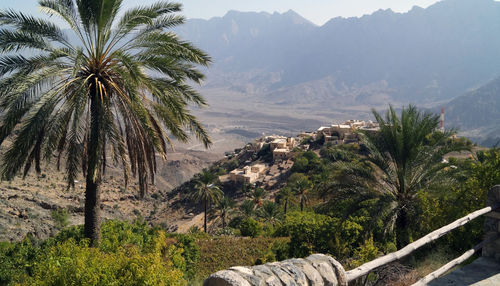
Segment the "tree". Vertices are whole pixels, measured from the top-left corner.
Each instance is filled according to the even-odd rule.
[[[226,219],[228,216],[230,211],[234,208],[236,202],[229,197],[225,196],[218,202],[217,209],[219,211],[222,221],[222,228],[225,228],[226,226]]]
[[[262,206],[262,199],[264,195],[265,190],[262,188],[258,187],[253,190],[250,195],[254,204],[255,205],[260,206],[258,207]]]
[[[164,30],[184,23],[184,18],[174,13],[181,11],[181,5],[162,1],[126,11],[118,18],[122,0],[39,0],[41,10],[51,16],[58,17],[70,27],[71,36],[50,21],[33,17],[16,11],[0,11],[0,54],[0,110],[2,117],[0,128],[0,144],[8,137],[12,139],[2,158],[1,173],[2,179],[11,180],[23,167],[25,176],[34,162],[36,171],[40,173],[40,160],[56,157],[58,168],[63,154],[66,158],[67,187],[72,187],[79,171],[86,177],[84,234],[94,246],[98,244],[100,235],[100,186],[110,155],[114,164],[122,164],[126,186],[130,173],[138,178],[141,198],[147,193],[148,176],[153,183],[156,167],[156,153],[166,159],[167,147],[172,144],[167,132],[181,141],[189,140],[187,129],[207,147],[211,142],[205,130],[188,109],[190,104],[205,106],[205,100],[187,84],[188,79],[199,84],[204,77],[197,65],[207,66],[211,60],[206,54],[189,43],[181,40],[174,33]]]
[[[241,192],[244,196],[248,196],[251,192],[253,188],[253,185],[249,183],[245,182],[243,182],[241,186]]]
[[[280,211],[278,204],[275,203],[271,201],[265,201],[262,206],[258,213],[260,217],[264,219],[265,221],[271,223],[273,226],[278,218],[279,220],[280,214],[281,216]]]
[[[295,196],[295,195],[290,187],[286,186],[287,187],[282,188],[278,193],[279,200],[283,202],[284,214],[286,215],[288,208],[289,203],[294,200]]]
[[[298,197],[300,205],[300,211],[303,211],[304,205],[307,203],[308,199],[307,195],[310,187],[311,187],[311,184],[307,177],[303,174],[299,173],[296,173],[291,176],[290,175],[289,182],[291,187],[293,191]]]
[[[245,200],[240,206],[239,208],[241,213],[242,213],[245,218],[248,218],[252,216],[254,212],[254,202],[251,200]]]
[[[223,192],[213,183],[217,180],[217,176],[210,172],[205,169],[199,176],[196,181],[196,186],[191,196],[194,201],[202,201],[204,208],[204,232],[207,233],[207,217],[208,205],[212,203],[217,203],[221,200],[224,195]]]
[[[375,217],[385,219],[386,231],[395,233],[397,247],[401,248],[410,242],[411,238],[409,229],[414,212],[418,205],[417,195],[419,191],[429,191],[440,189],[453,183],[453,177],[443,172],[448,165],[442,162],[443,156],[449,152],[467,149],[466,145],[449,139],[453,131],[442,133],[436,130],[439,124],[439,117],[433,114],[419,111],[416,107],[410,105],[402,110],[399,117],[391,105],[384,118],[373,109],[373,114],[380,126],[380,130],[377,134],[369,133],[360,133],[361,143],[365,145],[369,153],[367,159],[376,171],[371,173],[364,164],[356,163],[345,163],[342,175],[343,187],[347,189],[352,193],[361,193],[361,198],[370,199],[377,198],[379,202]]]

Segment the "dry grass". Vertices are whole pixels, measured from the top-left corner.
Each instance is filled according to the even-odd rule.
[[[415,283],[420,279],[424,277],[434,271],[438,269],[454,258],[452,254],[443,249],[437,249],[427,255],[422,259],[414,263],[414,266],[410,267],[410,270],[402,273],[400,277],[391,281],[388,281],[386,285],[398,286],[402,286],[411,285]]]

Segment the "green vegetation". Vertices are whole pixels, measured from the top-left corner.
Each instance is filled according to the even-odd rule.
[[[185,278],[193,266],[193,257],[199,256],[199,249],[195,249],[182,237],[169,239],[164,231],[148,227],[144,222],[137,221],[133,224],[117,221],[108,221],[102,225],[102,240],[98,248],[89,248],[89,240],[84,238],[83,226],[67,228],[61,231],[56,237],[40,242],[29,236],[19,243],[1,243],[0,248],[0,284],[5,285],[13,284],[30,285],[187,285]]]
[[[239,226],[240,234],[243,236],[254,237],[254,238],[258,236],[262,233],[262,224],[257,221],[251,218],[246,218],[241,222]]]
[[[65,228],[55,237],[40,242],[29,236],[20,242],[14,243],[0,242],[0,285],[197,285],[209,274],[236,264],[249,265],[274,261],[283,258],[288,243],[288,238],[241,238],[224,236],[212,237],[197,231],[190,234],[169,234],[158,228],[150,228],[145,222],[139,221],[132,223],[111,220],[103,223],[100,247],[95,248],[89,247],[89,240],[84,238],[82,226]]]
[[[229,197],[228,196],[224,196],[218,203],[216,208],[219,213],[222,220],[222,228],[225,228],[228,217],[235,205],[235,201]]]
[[[205,278],[209,275],[219,270],[228,268],[235,265],[254,265],[284,259],[282,254],[287,247],[288,238],[272,238],[268,237],[248,238],[226,237],[213,237],[215,238],[201,239],[198,241],[202,255],[196,267],[200,280]]]
[[[68,221],[68,211],[65,209],[59,209],[51,211],[51,216],[55,223],[58,228],[63,228],[67,226],[69,222]]]
[[[90,245],[98,245],[100,230],[100,183],[105,172],[106,160],[111,154],[113,162],[122,164],[126,186],[130,175],[137,176],[141,198],[147,193],[148,177],[153,181],[156,167],[156,153],[165,158],[170,140],[165,131],[181,141],[188,141],[188,130],[207,147],[211,142],[205,130],[188,109],[189,105],[204,106],[206,102],[186,81],[200,83],[204,76],[197,67],[209,65],[210,59],[205,53],[166,30],[184,23],[184,17],[174,14],[181,11],[181,5],[162,1],[119,13],[123,0],[39,0],[41,11],[59,18],[69,27],[77,42],[71,41],[66,33],[53,22],[14,11],[0,11],[1,36],[0,45],[0,111],[4,116],[0,128],[0,143],[11,137],[3,153],[1,168],[1,179],[11,180],[21,170],[26,177],[33,164],[37,173],[41,172],[41,159],[49,161],[56,155],[58,168],[62,157],[66,159],[66,175],[68,187],[73,187],[78,172],[82,171],[86,179],[85,224],[85,236],[90,239]]]

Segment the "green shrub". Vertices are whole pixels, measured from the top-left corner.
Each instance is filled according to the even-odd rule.
[[[68,224],[68,211],[65,209],[58,209],[56,210],[52,210],[51,212],[51,216],[55,223],[57,227],[61,229],[67,226]]]
[[[375,245],[373,240],[373,236],[372,235],[369,239],[365,240],[363,244],[357,248],[354,252],[354,259],[351,263],[350,266],[353,268],[357,267],[376,258],[378,255],[379,250],[378,249]]]
[[[237,265],[250,265],[255,264],[258,260],[270,255],[269,251],[273,249],[273,245],[288,245],[288,238],[272,238],[260,237],[256,238],[220,236],[216,237],[201,239],[197,243],[200,247],[201,254],[200,259],[196,266],[197,277],[202,280],[212,273]],[[189,285],[193,285],[192,281],[198,281],[195,279],[190,281]]]
[[[115,253],[105,253],[96,248],[90,248],[84,243],[78,243],[72,239],[47,249],[35,266],[32,274],[26,281],[26,285],[187,285],[183,278],[183,273],[178,269],[174,267],[175,259],[179,260],[183,249],[178,249],[173,246],[165,248],[165,235],[159,235],[156,240],[155,250],[142,255],[137,247],[132,245],[121,249]],[[164,250],[171,259],[167,259],[161,254]]]
[[[277,240],[273,242],[271,246],[271,250],[274,255],[276,260],[281,261],[290,258],[289,253],[289,242],[284,240]]]
[[[291,257],[304,257],[314,252],[325,253],[332,253],[334,235],[339,224],[337,219],[324,215],[317,214],[309,212],[294,212],[287,214],[286,218],[282,225],[276,230],[275,235],[281,237],[290,236],[289,255]]]
[[[239,228],[241,224],[244,219],[242,216],[237,216],[232,219],[231,220],[228,224],[229,227],[234,228]]]
[[[200,258],[200,249],[196,242],[196,238],[192,235],[182,234],[171,234],[171,236],[177,240],[175,245],[179,248],[183,249],[182,256],[185,262],[185,267],[181,270],[183,270],[187,278],[193,278],[196,273],[196,265]]]
[[[40,249],[35,246],[31,235],[29,235],[21,241],[16,243],[2,242],[0,244],[0,285],[8,285],[17,282],[22,282],[25,280],[26,276],[32,273],[33,265],[36,258],[40,253]]]
[[[262,231],[262,226],[255,220],[251,218],[247,218],[241,222],[239,229],[242,236],[246,236],[255,237],[259,236]]]
[[[101,231],[101,242],[99,248],[88,248],[88,240],[83,238],[83,226],[77,226],[64,229],[56,236],[37,243],[31,236],[27,236],[23,241],[15,243],[0,243],[0,285],[150,285],[187,285],[183,275],[194,275],[195,264],[199,258],[199,249],[195,243],[195,239],[188,236],[179,235],[176,239],[167,238],[166,233],[160,229],[148,227],[146,223],[139,221],[132,223],[111,220],[102,224]]]

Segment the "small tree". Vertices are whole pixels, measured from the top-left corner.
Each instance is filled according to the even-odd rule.
[[[258,213],[260,217],[264,219],[265,221],[271,223],[273,226],[277,220],[279,219],[281,215],[279,205],[271,201],[265,201],[262,206]]]
[[[197,202],[202,202],[204,207],[204,232],[207,233],[207,217],[208,205],[212,203],[216,203],[220,201],[224,194],[214,183],[218,177],[205,169],[199,176],[196,181],[196,185],[194,191],[191,195],[192,199]]]
[[[278,197],[281,203],[282,202],[283,203],[284,213],[286,215],[288,208],[289,203],[293,201],[295,197],[295,195],[291,188],[288,186],[287,186],[283,188],[278,192]]]
[[[255,205],[259,207],[262,206],[262,201],[265,191],[263,188],[257,187],[259,188],[255,188],[253,192],[250,195],[254,204]]]
[[[245,200],[239,207],[240,211],[244,217],[248,218],[252,216],[254,212],[254,205],[253,201],[249,200]]]
[[[296,173],[289,177],[289,183],[294,193],[298,196],[300,205],[300,211],[303,211],[303,209],[305,205],[308,201],[308,197],[307,195],[309,190],[311,186],[311,184],[307,177],[303,174],[299,173]]]
[[[234,208],[235,204],[234,200],[229,197],[225,196],[218,202],[217,206],[217,210],[219,211],[222,221],[222,228],[226,228],[226,218],[227,220],[229,214],[233,208]]]

